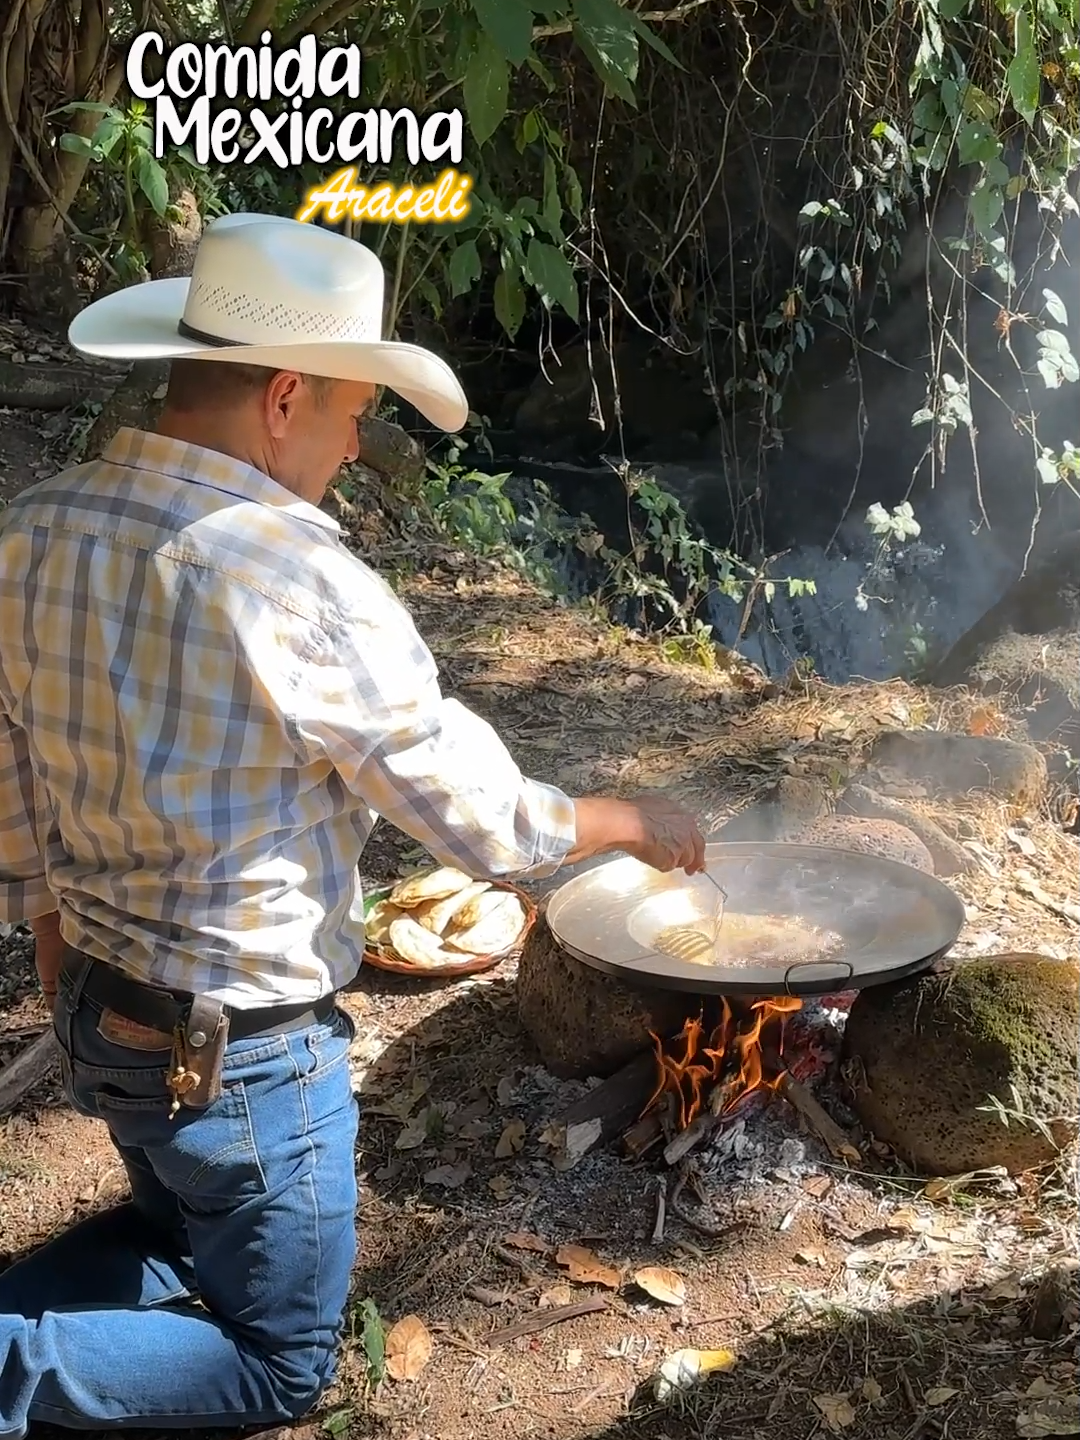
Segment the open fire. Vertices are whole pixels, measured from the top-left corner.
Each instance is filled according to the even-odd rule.
[[[777,1088],[783,1077],[784,1032],[788,1017],[802,1009],[801,999],[785,996],[755,1001],[748,1010],[738,1014],[726,999],[720,1002],[720,1018],[711,1029],[703,1015],[688,1019],[676,1039],[666,1042],[653,1033],[656,1064],[656,1085],[642,1113],[642,1119],[656,1113],[674,1133],[684,1132],[706,1114],[719,1120],[755,1090]]]
[[[822,1045],[816,1007],[790,995],[747,1002],[709,997],[675,1036],[652,1035],[653,1047],[641,1052],[567,1109],[560,1118],[561,1144],[568,1164],[597,1144],[619,1139],[624,1156],[637,1163],[657,1149],[666,1167],[675,1167],[716,1132],[742,1116],[745,1102],[755,1095],[775,1096],[793,1108],[836,1158],[855,1161],[861,1158],[850,1137],[825,1110],[805,1084],[828,1070],[834,1059],[829,1041]],[[846,1009],[851,997],[837,994],[820,1000]]]

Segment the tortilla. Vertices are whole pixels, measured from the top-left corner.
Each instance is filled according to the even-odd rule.
[[[479,881],[474,882],[458,892],[443,899],[426,901],[421,905],[410,912],[424,928],[442,936],[462,909],[479,896],[491,890],[490,882]]]
[[[438,937],[422,927],[410,914],[398,916],[390,925],[390,945],[401,960],[421,968],[435,967],[450,962],[460,962],[460,955],[446,950]]]
[[[460,925],[463,912],[459,912],[456,925],[442,937],[446,946],[459,951],[480,955],[495,955],[510,949],[521,934],[528,916],[521,901],[515,894],[505,891],[494,891],[487,895],[480,896],[463,909],[470,912],[474,906],[482,907],[483,912],[473,925]]]
[[[400,882],[391,892],[389,898],[391,903],[406,911],[424,902],[443,899],[457,894],[472,883],[471,877],[453,867],[442,867],[412,876]]]

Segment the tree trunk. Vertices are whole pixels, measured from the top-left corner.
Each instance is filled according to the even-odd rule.
[[[55,311],[72,307],[72,273],[65,256],[67,216],[87,172],[88,158],[60,148],[56,142],[66,129],[89,138],[101,118],[92,110],[49,119],[49,114],[74,101],[113,102],[123,78],[123,60],[110,63],[106,0],[83,0],[77,11],[69,0],[15,0],[0,35],[0,121],[0,227],[8,268],[28,285],[30,305]]]
[[[15,179],[23,158],[16,137],[22,133],[20,124],[30,71],[30,58],[44,11],[50,0],[13,0],[12,7],[0,32],[0,158],[0,239],[8,236],[15,200]]]
[[[136,362],[102,408],[87,436],[81,459],[95,458],[109,445],[119,429],[125,427],[152,429],[160,413],[169,371],[168,362]],[[170,199],[178,217],[155,222],[150,233],[150,272],[153,279],[189,277],[203,228],[195,196],[185,189]]]

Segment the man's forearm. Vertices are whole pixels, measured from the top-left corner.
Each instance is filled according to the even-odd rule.
[[[650,795],[633,802],[604,797],[585,797],[574,801],[576,841],[567,858],[569,864],[616,851],[622,852],[662,872],[680,869],[694,875],[705,869],[705,841],[695,818],[679,803],[658,795]]]
[[[39,981],[43,994],[51,1001],[56,994],[64,947],[60,931],[60,913],[54,910],[48,914],[32,919],[29,923],[35,938],[35,960]]]
[[[603,854],[619,851],[632,852],[641,839],[641,816],[635,806],[617,799],[605,797],[585,797],[574,800],[576,827],[576,841],[565,862],[572,864]]]

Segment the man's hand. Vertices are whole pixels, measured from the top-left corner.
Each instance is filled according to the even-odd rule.
[[[35,937],[35,963],[42,992],[50,1011],[55,1007],[58,980],[65,947],[59,928],[60,921],[59,912],[54,912],[30,921],[30,925]]]
[[[572,863],[613,851],[621,851],[664,873],[680,869],[690,874],[701,873],[705,867],[704,853],[705,841],[695,818],[679,804],[659,796],[649,796],[634,802],[596,797],[575,800],[577,841],[566,862]]]

